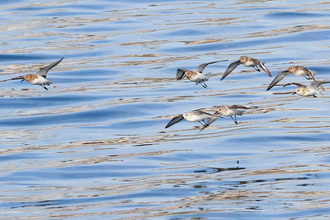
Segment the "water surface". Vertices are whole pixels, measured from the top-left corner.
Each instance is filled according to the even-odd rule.
[[[325,219],[330,217],[329,190],[330,174],[328,170],[330,165],[328,144],[330,128],[328,84],[319,98],[291,96],[295,88],[277,86],[269,91],[265,91],[272,79],[263,72],[240,66],[221,82],[221,76],[229,64],[243,55],[252,56],[266,63],[273,76],[292,65],[303,65],[315,71],[318,79],[329,79],[330,5],[327,1],[182,1],[66,1],[18,1],[2,2],[0,17],[1,30],[0,81],[28,73],[35,73],[39,68],[64,57],[63,61],[49,72],[48,79],[53,82],[48,91],[25,82],[13,81],[1,83],[0,136],[1,187],[0,214],[7,219],[220,219]],[[196,109],[236,104],[259,106],[238,118],[239,124],[235,125],[230,118],[221,118],[201,133],[199,124],[183,121],[167,129],[163,128],[175,115]],[[176,81],[175,76],[177,68],[195,69],[199,64],[215,60],[227,60],[206,67],[205,72],[213,72],[206,89],[187,80]],[[290,75],[279,84],[294,82],[308,84],[308,80]]]

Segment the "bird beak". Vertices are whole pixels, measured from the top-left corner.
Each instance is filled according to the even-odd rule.
[[[21,82],[25,81],[25,79],[21,79],[23,80]]]
[[[295,92],[291,95],[295,95],[297,93]]]

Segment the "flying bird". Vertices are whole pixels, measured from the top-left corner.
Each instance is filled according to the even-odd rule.
[[[274,87],[274,86],[282,80],[283,80],[285,76],[292,74],[293,74],[296,76],[302,76],[309,80],[312,80],[317,81],[316,76],[315,78],[314,72],[302,66],[291,66],[286,70],[284,70],[279,73],[278,74],[270,84],[267,89],[267,91]],[[325,91],[324,87],[321,84],[321,88]]]
[[[313,81],[307,86],[302,84],[296,83],[289,83],[284,85],[283,87],[290,85],[295,85],[299,88],[296,88],[294,93],[291,95],[298,94],[301,96],[310,96],[317,97],[317,95],[322,95],[317,89],[320,85],[326,83],[330,83],[330,81],[323,80],[321,81]]]
[[[200,84],[205,88],[207,88],[207,86],[205,82],[208,81],[209,77],[210,77],[211,73],[203,74],[202,72],[205,68],[207,65],[223,61],[226,61],[224,60],[218,60],[220,61],[215,61],[201,64],[193,71],[182,68],[177,69],[176,77],[178,81],[185,77],[189,79],[191,81],[196,83],[197,84],[195,85]]]
[[[242,56],[238,59],[240,60],[235,61],[229,65],[227,69],[220,80],[222,80],[232,72],[238,65],[242,64],[247,67],[252,67],[256,70],[260,72],[259,66],[268,76],[272,77],[271,76],[271,74],[264,64],[264,63],[254,58],[245,56]]]
[[[167,128],[185,119],[190,122],[197,122],[197,121],[204,127],[200,130],[202,130],[207,127],[213,122],[216,120],[214,120],[210,123],[206,124],[205,119],[216,119],[220,117],[210,113],[199,110],[194,110],[194,111],[183,113],[185,114],[181,114],[173,118],[165,127],[166,128]]]
[[[63,56],[63,58],[40,69],[36,74],[27,74],[23,76],[20,76],[5,80],[1,81],[0,82],[3,82],[11,80],[23,80],[20,82],[23,82],[25,80],[30,83],[34,85],[38,85],[42,86],[45,90],[47,90],[49,89],[45,86],[47,85],[49,86],[52,82],[46,79],[48,71],[60,63],[64,58]]]
[[[246,112],[245,111],[246,109],[257,108],[256,106],[252,106],[234,105],[230,106],[226,105],[221,105],[223,106],[219,106],[218,110],[214,113],[216,115],[221,114],[219,115],[224,116],[231,117],[235,124],[238,124],[236,115],[242,116],[241,115]],[[207,122],[208,125],[209,121],[212,123],[212,122],[210,118]]]

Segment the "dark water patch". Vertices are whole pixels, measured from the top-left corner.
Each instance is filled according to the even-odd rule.
[[[98,96],[82,95],[69,95],[65,94],[63,95],[36,97],[20,97],[22,98],[5,97],[1,98],[1,105],[2,109],[18,109],[39,108],[43,108],[43,107],[47,108],[51,106],[55,106],[70,105],[76,103],[89,102],[93,101],[102,100],[108,98],[99,94]]]
[[[164,49],[163,51],[168,53],[182,51],[180,52],[184,52],[219,51],[227,50],[240,49],[253,46],[257,48],[258,47],[262,47],[265,45],[269,45],[278,44],[279,42],[284,43],[312,41],[326,41],[330,36],[330,31],[326,30],[322,30],[320,31],[305,31],[302,33],[291,33],[287,35],[279,36],[264,38],[250,40],[249,38],[243,40],[239,39],[234,42],[229,42],[213,43],[198,45],[179,47],[168,49]]]
[[[5,162],[16,160],[24,160],[42,158],[42,156],[36,153],[18,153],[20,154],[15,154],[1,155],[0,153],[0,162]]]
[[[39,11],[43,10],[52,8],[51,7],[37,6],[33,7],[31,6],[28,6],[24,7],[16,7],[8,10],[11,11],[27,11],[25,12],[30,11]]]
[[[81,51],[82,50],[72,50],[69,56],[68,54],[68,57],[72,58],[70,59],[75,58],[81,58],[79,59],[94,57],[98,57],[102,55],[103,54],[101,50],[97,51],[94,51],[92,50],[88,52],[85,52],[85,50]],[[65,30],[62,31],[65,32]],[[85,61],[88,62],[88,60]],[[90,45],[89,43],[88,45]]]
[[[13,0],[9,1],[5,0],[0,0],[0,4],[3,5],[7,5],[11,4],[14,5],[20,2],[23,2],[23,0]]]
[[[269,13],[264,16],[275,19],[287,19],[285,20],[292,19],[297,19],[308,18],[325,17],[329,17],[330,15],[328,14],[317,13],[301,12],[272,12],[274,13]]]
[[[72,33],[70,32],[75,32],[80,33],[78,32],[87,33],[85,32],[91,33],[96,32],[101,34],[103,32],[113,31],[117,31],[121,28],[116,28],[112,26],[97,26],[97,27],[89,25],[85,25],[83,26],[72,28],[66,28],[66,31]]]
[[[186,30],[181,30],[175,31],[168,33],[168,35],[175,36],[191,36],[202,35],[206,34],[206,33],[202,31],[198,31],[193,29],[188,30],[190,29]]]
[[[31,60],[49,60],[58,59],[59,56],[50,55],[32,54],[25,54],[27,55],[21,54],[0,54],[0,62],[4,62],[7,64],[8,62],[13,63],[11,62],[19,63]],[[30,62],[26,64],[31,64],[31,62]],[[32,62],[35,63],[36,63],[36,61]]]
[[[85,4],[81,2],[78,4],[72,3],[74,4],[70,4],[54,6],[52,7],[55,8],[60,9],[60,8],[73,10],[82,11],[89,11],[93,10],[97,12],[100,12],[100,10],[108,9],[109,7],[112,8],[118,8],[118,4],[116,4],[116,2],[112,4],[105,5],[100,3],[99,1],[95,1],[94,4]]]
[[[75,11],[59,11],[55,12],[47,13],[42,13],[38,14],[38,16],[51,17],[62,17],[79,16],[79,15],[82,16],[88,16],[95,15],[99,14],[97,12],[93,12],[89,11],[90,12],[83,11],[85,12]]]
[[[60,181],[86,179],[94,179],[105,178],[110,180],[114,178],[136,177],[141,176],[149,175],[149,170],[155,168],[154,166],[137,164],[127,165],[121,165],[111,164],[107,165],[97,164],[87,165],[70,167],[58,168],[44,169],[29,171],[20,171],[12,173],[8,175],[1,176],[0,179],[1,182],[12,181],[18,182],[17,184],[28,182],[32,184],[39,185],[43,182],[49,180],[56,180]]]
[[[156,125],[154,121],[147,120],[143,120],[145,121],[140,121],[124,122],[112,124],[109,127],[109,128],[114,129],[142,129],[148,127]]]
[[[20,202],[16,202],[4,203],[0,205],[0,207],[11,207],[12,209],[28,207],[36,207],[45,206],[49,207],[54,206],[67,206],[77,204],[83,205],[82,204],[98,203],[116,200],[120,201],[130,199],[128,200],[142,201],[148,198],[158,198],[159,202],[166,198],[174,198],[178,196],[187,196],[187,190],[183,190],[179,188],[170,188],[172,189],[152,190],[146,190],[141,192],[135,193],[129,193],[120,195],[110,196],[104,196],[96,195],[91,198],[88,194],[84,197],[81,196],[77,197],[72,197],[63,199],[53,200],[44,200],[33,202],[26,202],[24,201]],[[126,204],[125,207],[129,206],[134,207],[135,205]],[[118,202],[118,207],[122,206],[122,202]],[[192,189],[188,191],[193,191]]]
[[[112,79],[108,77],[110,77],[116,75],[121,74],[121,72],[117,70],[100,68],[89,68],[88,66],[84,68],[79,70],[72,70],[68,72],[64,71],[57,73],[56,72],[56,76],[64,76],[69,78],[69,80],[68,81],[72,79],[73,78],[84,78],[89,79],[94,78],[97,80],[108,79]]]
[[[240,137],[230,138],[225,141],[238,144],[242,144],[242,145],[246,144],[250,145],[252,143],[264,143],[265,145],[281,143],[286,142],[290,142],[295,143],[300,142],[298,143],[305,142],[316,142],[314,141],[320,142],[324,141],[328,138],[325,137],[321,139],[320,140],[320,136],[316,135],[311,136],[307,136],[303,134],[291,135],[287,134],[289,135],[276,135],[272,136],[266,135],[251,137]]]
[[[197,170],[194,171],[194,173],[218,173],[228,171],[234,171],[243,170],[247,168],[237,166],[237,167],[221,168],[214,168],[216,167],[211,168],[211,167],[209,168]]]
[[[63,114],[50,115],[46,116],[41,116],[25,117],[4,119],[0,120],[0,127],[5,126],[3,127],[9,126],[13,127],[26,126],[24,127],[33,126],[40,126],[60,124],[77,124],[86,123],[111,121],[112,119],[116,119],[124,117],[130,117],[142,114],[138,111],[134,111],[119,109],[118,110],[105,108],[106,109],[97,109],[73,113]]]

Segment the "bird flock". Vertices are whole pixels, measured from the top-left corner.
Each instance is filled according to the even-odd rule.
[[[232,106],[224,105],[222,106],[218,106],[216,111],[212,113],[198,109],[175,116],[164,128],[168,128],[184,119],[191,122],[199,122],[202,126],[201,131],[222,116],[231,117],[235,124],[238,124],[237,115],[241,116],[247,109],[259,108],[255,106],[231,105]],[[321,84],[330,83],[328,80],[317,80],[314,72],[302,66],[290,66],[289,68],[278,73],[277,75],[268,86],[267,91],[271,89],[287,76],[287,75],[292,74],[296,76],[302,76],[309,80],[313,80],[308,86],[294,82],[283,85],[283,87],[291,85],[298,86],[293,93],[302,96],[311,96],[316,97],[321,94],[318,90],[319,86],[324,92],[325,90]],[[205,88],[207,88],[206,82],[209,80],[211,73],[203,74],[203,71],[207,65],[225,61],[227,60],[220,60],[201,64],[193,71],[182,68],[178,68],[176,75],[177,80],[181,80],[185,77],[197,85],[200,84]],[[251,67],[260,72],[262,69],[269,77],[273,77],[267,68],[264,63],[254,58],[246,56],[241,56],[238,60],[231,63],[227,68],[220,80],[223,80],[241,64],[247,67]]]
[[[219,118],[224,117],[231,117],[235,124],[238,124],[237,115],[241,116],[248,109],[258,108],[255,106],[231,105],[232,106],[225,105],[221,106],[218,106],[216,111],[212,113],[198,109],[178,115],[171,119],[165,127],[168,128],[184,119],[191,122],[199,122],[202,126],[201,131]],[[302,66],[290,66],[289,68],[278,73],[277,75],[268,86],[267,91],[271,89],[287,76],[287,75],[292,74],[296,76],[302,76],[312,81],[308,86],[294,82],[283,85],[284,87],[291,85],[298,86],[293,93],[302,96],[311,96],[316,97],[321,94],[318,90],[319,86],[324,92],[325,90],[321,84],[330,83],[328,80],[317,80],[314,72]],[[199,83],[202,87],[207,88],[206,82],[209,80],[211,73],[204,74],[202,73],[206,66],[215,63],[227,61],[228,60],[220,60],[201,64],[194,71],[181,68],[177,69],[176,77],[177,81],[186,78],[198,85]],[[12,80],[21,80],[21,82],[26,81],[34,85],[39,85],[48,91],[47,85],[48,87],[52,82],[47,80],[47,73],[64,59],[64,57],[42,68],[35,74],[28,74],[1,81],[0,82],[4,82]],[[254,58],[246,56],[241,56],[239,59],[231,63],[227,68],[219,81],[223,80],[241,64],[247,67],[251,67],[260,72],[262,69],[269,77],[273,77],[267,68],[264,63]]]

